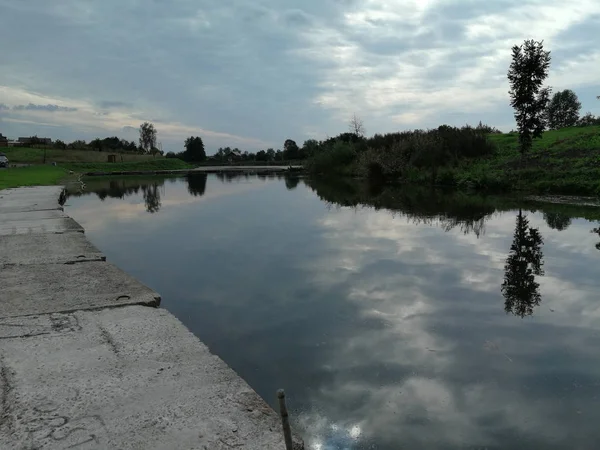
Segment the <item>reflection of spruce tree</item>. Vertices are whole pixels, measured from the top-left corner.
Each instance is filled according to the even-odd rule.
[[[206,188],[207,178],[207,174],[195,174],[187,176],[188,191],[191,195],[196,196],[203,196],[205,192]]]
[[[501,290],[505,299],[505,311],[521,317],[531,315],[535,306],[539,305],[541,301],[541,296],[539,292],[539,284],[535,280],[535,275],[543,275],[542,264],[543,254],[541,250],[543,240],[538,230],[530,227],[527,218],[520,209],[517,217],[514,238],[505,266],[505,275]]]
[[[593,230],[592,228],[591,233],[599,234],[597,235],[600,236],[600,227],[594,229]],[[596,242],[595,248],[598,250],[600,250],[600,242],[598,242],[597,244]]]
[[[149,184],[143,185],[140,187],[142,188],[143,196],[146,207],[147,212],[152,213],[158,212],[161,206],[161,201],[158,183],[153,183]]]
[[[544,219],[549,227],[556,230],[561,231],[566,230],[571,224],[571,217],[567,216],[560,213],[556,213],[548,212],[543,214]]]

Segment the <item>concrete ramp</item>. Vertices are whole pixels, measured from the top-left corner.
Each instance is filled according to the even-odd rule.
[[[0,448],[97,449],[279,449],[284,450],[278,417],[222,360],[215,356],[170,313],[133,305],[123,308],[0,320],[0,339],[2,347],[0,389],[3,394]]]
[[[159,306],[160,296],[110,263],[101,261],[69,264],[21,265],[7,265],[0,272],[0,318],[37,314],[41,314],[132,305]]]

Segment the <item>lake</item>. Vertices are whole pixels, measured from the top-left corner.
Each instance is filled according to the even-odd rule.
[[[412,187],[379,187],[352,181],[305,180],[296,178],[218,174],[176,178],[89,178],[86,193],[68,198],[65,211],[85,227],[88,238],[115,264],[161,294],[163,304],[275,408],[277,388],[285,388],[294,426],[310,449],[589,449],[598,447],[600,410],[600,208],[537,203],[516,198],[448,193]]]

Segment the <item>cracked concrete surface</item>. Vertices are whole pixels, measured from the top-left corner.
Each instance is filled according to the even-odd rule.
[[[200,450],[241,449],[285,449],[278,416],[242,379],[167,311],[141,305],[157,305],[160,297],[148,288],[104,260],[104,256],[86,240],[79,225],[61,229],[49,226],[46,221],[68,220],[57,201],[61,190],[55,187],[38,187],[0,191],[0,367],[0,448],[5,449],[196,449]],[[295,448],[303,448],[301,441],[296,438]]]

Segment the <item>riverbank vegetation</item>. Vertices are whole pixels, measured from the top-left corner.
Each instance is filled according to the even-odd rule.
[[[387,181],[426,184],[464,188],[486,189],[499,191],[522,190],[545,193],[582,194],[600,194],[600,125],[559,129],[544,132],[541,138],[533,141],[530,150],[523,155],[520,151],[519,133],[502,133],[480,124],[477,128],[467,126],[460,128],[442,126],[436,129],[376,135],[371,138],[363,138],[347,133],[320,143],[315,153],[306,163],[305,168],[314,175],[347,175],[365,178],[378,182]]]

